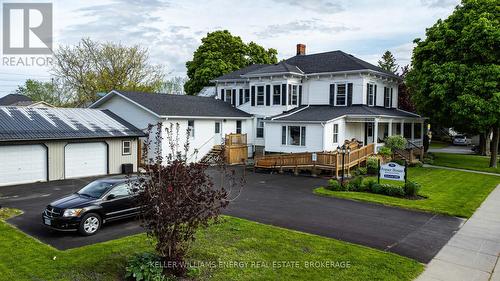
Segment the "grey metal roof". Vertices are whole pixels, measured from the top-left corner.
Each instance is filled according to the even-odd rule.
[[[69,139],[107,138],[120,137],[135,137],[146,136],[143,132],[125,121],[111,112],[107,110],[76,108],[47,108],[25,107],[0,107],[0,142],[6,141],[27,140],[46,140]]]
[[[302,106],[283,113],[279,115],[268,118],[277,121],[297,121],[320,122],[324,122],[346,115],[367,116],[365,117],[384,116],[402,117],[415,118],[420,118],[421,116],[417,114],[404,111],[395,108],[371,107],[364,105],[341,106],[319,105],[312,105],[308,106]]]
[[[212,80],[233,80],[244,79],[241,75],[247,74],[248,73],[259,69],[264,67],[271,66],[268,64],[254,64],[248,66],[229,73],[223,75]]]
[[[284,73],[296,73],[303,74],[303,71],[296,66],[295,65],[291,65],[285,62],[279,62],[279,63],[263,67],[253,71],[248,72],[242,76],[258,75],[263,74]]]
[[[212,97],[204,97],[185,95],[157,94],[153,93],[134,92],[114,91],[150,110],[160,116],[179,116],[202,117],[237,118],[239,117],[244,118],[251,117],[251,115],[234,107],[230,104],[221,100],[215,99]],[[99,101],[92,106],[95,107],[101,102]]]
[[[0,98],[0,106],[5,106],[16,105],[18,102],[19,104],[20,105],[28,105],[32,103],[32,99],[24,95],[18,94],[10,94]]]

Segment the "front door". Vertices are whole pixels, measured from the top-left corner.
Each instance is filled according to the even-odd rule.
[[[129,183],[124,183],[116,186],[105,196],[104,200],[101,204],[103,208],[106,215],[106,219],[115,219],[129,216],[136,212],[136,208],[134,198]]]
[[[366,146],[366,144],[374,143],[374,123],[365,123],[365,138],[364,142]]]

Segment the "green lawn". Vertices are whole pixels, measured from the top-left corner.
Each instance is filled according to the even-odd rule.
[[[223,223],[211,227],[207,230],[199,233],[198,238],[190,254],[191,261],[221,263],[224,267],[203,267],[195,280],[412,280],[422,272],[423,265],[413,260],[389,253],[327,238],[302,233],[230,217],[226,217]],[[153,250],[144,234],[137,235],[107,242],[64,251],[59,251],[28,236],[0,219],[0,280],[123,280],[125,261],[134,253]],[[323,262],[323,267],[318,263],[319,268],[306,267],[306,262]],[[348,268],[331,267],[342,262],[351,264]],[[277,268],[278,263],[289,267]],[[243,262],[237,266],[234,266],[234,262]],[[274,267],[272,261],[278,262]],[[5,211],[3,218],[8,217]]]
[[[432,140],[430,143],[429,147],[432,148],[442,148],[450,146],[450,144],[449,143],[435,140]]]
[[[461,217],[470,217],[476,209],[484,200],[487,196],[500,182],[500,177],[491,175],[485,175],[466,172],[432,168],[410,168],[408,174],[409,180],[419,183],[422,187],[419,194],[428,198],[420,200],[411,200],[383,195],[361,192],[337,192],[328,190],[324,188],[315,188],[314,193],[319,195],[373,202],[406,208],[415,209]],[[394,181],[381,181],[385,183],[398,184]]]
[[[489,168],[489,162],[490,158],[486,156],[470,155],[459,154],[443,153],[433,153],[434,157],[435,156],[433,165],[450,167],[481,171],[487,172],[496,173],[500,174],[500,163],[497,168]]]

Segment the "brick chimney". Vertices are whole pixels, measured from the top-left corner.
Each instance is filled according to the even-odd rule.
[[[306,45],[304,44],[297,44],[296,47],[297,52],[295,53],[298,55],[305,55],[306,53]]]

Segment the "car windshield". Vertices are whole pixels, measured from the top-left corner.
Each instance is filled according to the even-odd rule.
[[[111,183],[99,181],[95,181],[90,183],[79,191],[77,193],[84,196],[87,196],[95,198],[99,198],[105,193],[112,188],[113,184]]]

